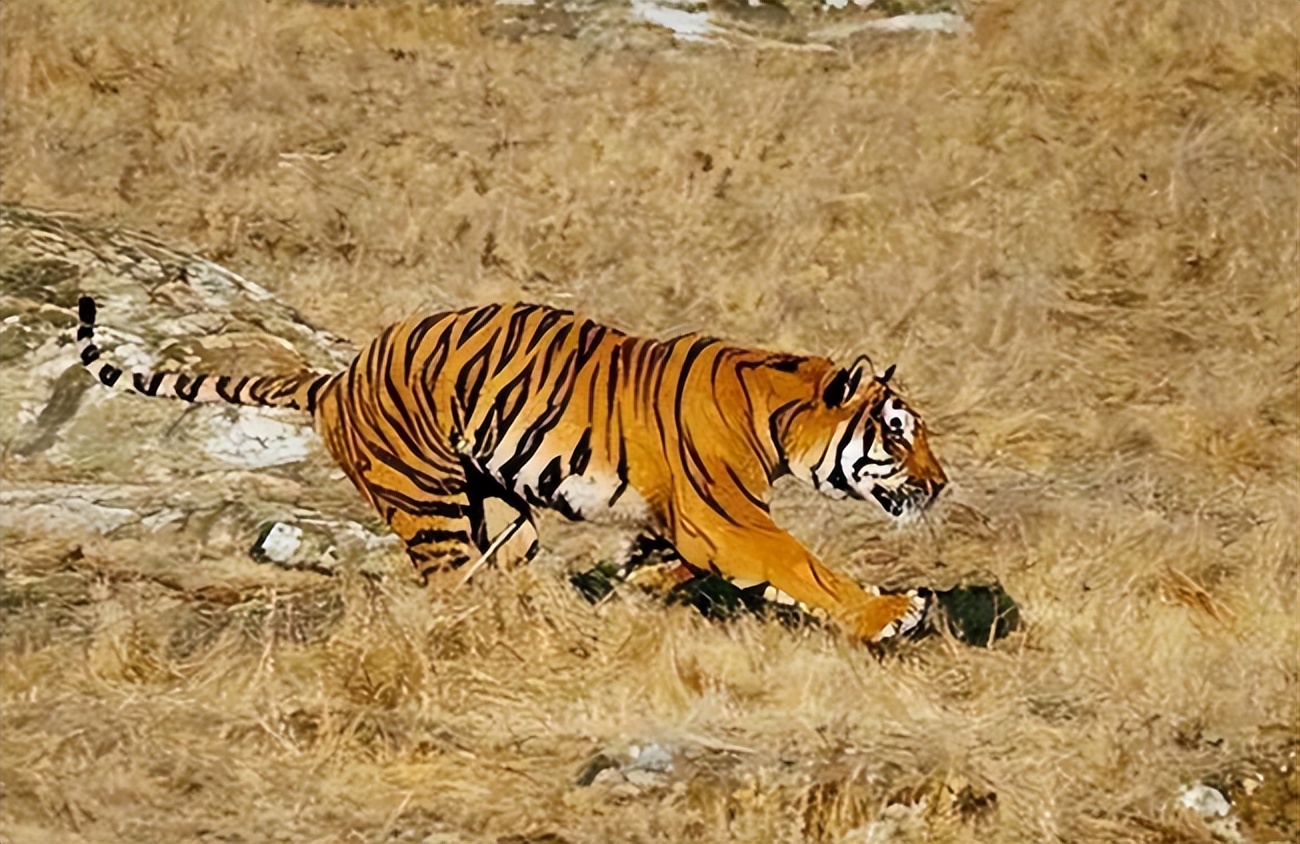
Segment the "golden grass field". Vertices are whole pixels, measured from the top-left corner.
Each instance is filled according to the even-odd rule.
[[[230,557],[205,575],[211,595],[231,570],[260,585],[261,611],[227,601],[159,604],[147,573],[193,566],[171,547],[82,535],[5,536],[4,573],[43,573],[74,545],[88,548],[80,603],[6,608],[0,655],[0,842],[855,842],[1295,841],[1300,834],[1296,768],[1300,734],[1300,366],[1298,177],[1300,15],[1294,2],[1079,0],[969,3],[970,35],[859,38],[832,52],[750,46],[679,46],[651,30],[567,38],[499,36],[499,7],[378,3],[353,9],[293,2],[7,0],[1,8],[3,199],[145,229],[262,282],[315,323],[360,343],[387,323],[417,311],[516,297],[570,307],[644,334],[700,329],[750,345],[893,361],[954,481],[928,524],[896,530],[871,505],[835,504],[784,486],[776,514],[830,562],[889,586],[997,577],[1020,602],[1025,628],[988,650],[935,638],[874,655],[833,635],[747,619],[722,625],[636,595],[592,609],[563,578],[608,556],[619,535],[544,519],[542,555],[521,573],[488,573],[467,592],[430,603],[408,580],[312,579]],[[588,758],[652,741],[675,752],[672,774],[640,789],[575,783]],[[1181,787],[1210,783],[1234,801],[1235,833],[1175,808]]]

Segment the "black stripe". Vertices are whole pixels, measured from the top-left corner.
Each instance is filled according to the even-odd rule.
[[[106,364],[99,370],[99,379],[105,385],[111,387],[116,383],[122,373],[120,369]]]
[[[437,323],[447,318],[448,314],[440,313],[425,318],[411,331],[408,337],[404,358],[405,367],[407,372],[411,371],[415,357],[426,336]]]
[[[835,450],[833,468],[827,478],[827,482],[835,488],[857,496],[857,491],[849,483],[843,471],[842,464],[843,454],[849,443],[854,440],[857,427],[868,409],[864,406],[852,417],[845,430],[845,434],[838,443],[834,444]],[[816,465],[821,465],[825,460],[826,455],[824,453],[822,459],[818,461]],[[832,444],[828,444],[827,453],[829,453]]]
[[[700,499],[709,506],[712,510],[731,524],[739,524],[738,519],[726,510],[711,492],[710,488],[701,482],[689,466],[684,466],[685,473],[688,483]],[[696,465],[702,467],[696,456]]]
[[[572,360],[573,352],[565,349],[564,344],[572,330],[572,325],[565,325],[556,331],[554,335],[548,343],[545,353],[542,358],[542,367],[538,379],[539,384],[547,383],[550,372],[558,357],[562,355],[566,364]]]
[[[666,428],[663,417],[666,402],[660,398],[664,379],[676,348],[677,340],[673,339],[664,344],[656,344],[651,350],[646,369],[647,374],[646,397],[652,408],[657,434],[662,448],[667,448]]]
[[[161,373],[153,373],[146,382],[145,373],[134,373],[133,378],[133,385],[137,391],[145,395],[151,396],[155,396],[165,375]]]
[[[557,455],[547,465],[539,477],[538,486],[538,493],[541,498],[546,501],[552,500],[559,485],[563,479],[561,466],[562,462],[561,457]]]
[[[270,378],[266,375],[252,378],[245,397],[247,401],[259,405],[265,405],[270,387]]]
[[[401,418],[405,430],[411,432],[412,454],[422,455],[430,449],[429,444],[439,439],[436,429],[436,418],[434,414],[422,412],[419,405],[419,397],[424,392],[423,379],[413,379],[409,367],[403,371],[404,382],[414,400],[414,407],[399,394],[394,363],[397,347],[395,341],[385,344],[382,362],[382,380],[384,391],[379,402],[382,413],[383,409],[382,397],[387,397]],[[416,441],[421,445],[420,451],[413,448]]]
[[[502,305],[492,304],[481,308],[471,316],[460,334],[457,345],[462,345],[476,333],[500,311]]]
[[[579,334],[578,363],[579,371],[584,366],[595,352],[608,331],[606,327],[595,322],[587,321],[582,327]]]
[[[456,393],[466,408],[467,416],[472,417],[481,389],[486,378],[492,347],[490,343],[485,345],[477,352],[461,367],[461,371],[456,381]]]
[[[629,486],[627,450],[622,440],[622,433],[620,428],[620,435],[617,442],[619,449],[619,458],[616,465],[616,475],[619,480],[619,485],[612,495],[608,503],[610,507],[614,506]]]
[[[767,445],[761,441],[761,432],[757,426],[754,411],[754,403],[746,376],[751,371],[762,366],[740,359],[733,368],[732,373],[744,400],[744,418],[750,422],[744,426],[744,434],[752,450],[758,457],[763,467],[765,475],[770,484],[777,475],[781,456],[779,442],[773,439],[771,443],[775,450],[776,463],[773,462],[773,455],[769,453]]]
[[[375,403],[379,413],[412,455],[417,456],[422,453],[421,442],[415,438],[421,433],[418,417],[398,393],[399,386],[395,381],[393,360],[397,346],[392,340],[393,335],[385,333],[377,341],[379,354],[370,356],[376,359],[377,382],[373,382]],[[386,397],[400,420],[391,415],[384,401]],[[372,343],[372,352],[376,346]]]
[[[474,442],[477,456],[488,456],[495,452],[500,442],[516,421],[529,396],[528,381],[533,365],[532,362],[523,370],[497,394],[493,404],[475,433]]]
[[[365,481],[367,488],[371,490],[377,499],[389,502],[411,516],[424,517],[434,517],[452,519],[466,516],[466,506],[457,503],[434,499],[414,499],[400,492]]]
[[[764,512],[769,512],[769,505],[750,490],[732,468],[728,464],[725,468],[728,474],[742,495],[753,504]]]
[[[80,358],[83,365],[88,366],[100,357],[100,352],[95,346],[91,345],[85,347],[82,351]]]
[[[329,381],[332,376],[327,375],[316,379],[309,387],[307,393],[305,410],[309,413],[314,414],[317,406],[319,392]]]
[[[495,375],[511,362],[522,338],[528,316],[535,310],[535,306],[526,306],[523,308],[517,309],[510,319],[498,361],[493,373]]]
[[[774,446],[777,450],[780,461],[783,466],[788,463],[788,459],[784,452],[782,434],[788,427],[789,418],[794,415],[790,412],[804,403],[796,399],[780,406],[774,410],[769,418],[769,435]]]
[[[457,569],[468,563],[470,558],[463,553],[449,554],[441,553],[431,559],[437,559],[437,565],[419,567],[419,573],[426,581],[430,574],[451,569]],[[430,561],[431,557],[420,554],[417,566]],[[415,561],[418,554],[414,550],[408,548],[408,553]]]
[[[249,376],[243,376],[238,382],[227,400],[234,404],[241,404],[245,401],[242,394],[248,384],[253,379]]]
[[[642,406],[644,385],[650,368],[650,363],[648,359],[652,357],[652,341],[643,340],[636,343],[630,354],[631,371],[633,378],[633,399],[638,407]],[[658,347],[658,343],[653,343],[654,348]]]
[[[592,429],[589,425],[583,432],[572,454],[570,461],[570,473],[574,475],[583,475],[588,465],[591,456],[590,441],[592,433]]]
[[[721,506],[707,486],[712,480],[704,461],[683,425],[682,407],[686,385],[691,369],[701,353],[716,342],[711,338],[699,338],[692,342],[678,371],[673,374],[677,381],[673,404],[673,420],[677,441],[678,454],[688,481],[699,497],[717,513],[731,523],[736,523],[736,519]],[[660,419],[658,395],[661,387],[657,384],[652,395],[655,399],[656,421],[660,423],[660,434],[664,437],[664,429]],[[697,472],[705,478],[702,483]]]
[[[569,315],[568,312],[552,309],[548,309],[539,321],[530,338],[526,346],[525,352],[531,352],[542,338],[543,339],[547,331],[564,316]]]
[[[445,495],[454,494],[460,491],[458,484],[449,485],[447,479],[435,476],[419,469],[373,440],[365,444],[368,450],[381,462],[396,472],[418,489],[430,495]],[[408,439],[401,437],[403,444],[409,446]]]
[[[408,546],[452,542],[469,543],[470,538],[467,532],[460,530],[450,530],[429,528],[421,530],[405,541]]]
[[[76,335],[78,341],[92,339],[94,335],[94,327],[90,325],[80,325]]]
[[[813,562],[809,561],[808,566],[815,582],[830,595],[838,597],[837,593],[825,584],[818,574],[816,565]]]
[[[520,449],[502,466],[501,477],[509,485],[540,447],[546,434],[559,422],[568,406],[573,390],[573,365],[575,358],[571,353],[556,380],[555,385],[548,399],[546,412],[527,429],[520,441]]]
[[[79,299],[78,306],[78,312],[80,321],[87,325],[95,325],[97,314],[96,304],[92,298],[88,296],[84,296]]]
[[[419,420],[424,414],[418,412],[407,415],[409,409],[396,392],[396,386],[385,372],[379,383],[370,380],[367,374],[359,371],[359,365],[365,363],[360,355],[346,371],[344,407],[349,408],[359,419],[352,426],[359,432],[363,431],[360,422],[364,422],[372,434],[383,431],[392,433],[413,457],[436,469],[446,471],[434,461],[428,459],[426,452],[433,451],[428,441],[422,442],[413,437],[421,430]],[[417,470],[407,462],[390,455],[390,465],[404,475]],[[385,398],[409,424],[404,424],[390,413]],[[370,447],[381,447],[389,443],[367,442]],[[380,351],[392,350],[392,344],[388,344]],[[367,387],[364,397],[359,391]],[[420,472],[423,477],[431,477],[426,473]],[[374,355],[365,355],[367,360]]]
[[[710,338],[701,338],[693,342],[686,354],[677,376],[678,380],[676,392],[674,399],[674,411],[680,421],[682,405],[688,376],[693,364],[702,352],[717,341]],[[657,397],[657,388],[655,393]]]
[[[208,376],[201,374],[194,377],[192,381],[183,375],[178,381],[175,387],[175,392],[181,399],[192,402],[196,399],[199,389]]]
[[[606,406],[611,415],[617,414],[618,408],[617,390],[619,386],[619,377],[622,358],[622,348],[618,348],[611,356],[607,387]]]

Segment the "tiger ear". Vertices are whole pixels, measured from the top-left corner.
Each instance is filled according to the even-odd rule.
[[[869,358],[863,355],[858,357],[850,367],[838,370],[828,383],[823,392],[823,400],[828,407],[840,407],[854,396],[868,374],[874,373],[874,369]]]

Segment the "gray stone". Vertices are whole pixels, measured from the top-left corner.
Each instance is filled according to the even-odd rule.
[[[673,754],[658,743],[652,743],[643,747],[633,746],[630,750],[632,757],[631,763],[627,766],[629,769],[663,773],[671,772],[673,768]]]

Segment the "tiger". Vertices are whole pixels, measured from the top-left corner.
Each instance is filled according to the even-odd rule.
[[[668,543],[691,572],[719,575],[741,586],[761,586],[827,617],[853,638],[875,643],[915,627],[926,610],[926,589],[884,595],[832,569],[772,519],[768,500],[774,481],[789,474],[830,498],[872,500],[898,520],[928,509],[949,480],[929,444],[925,422],[891,386],[894,365],[878,374],[865,355],[842,367],[823,357],[744,348],[693,332],[665,340],[636,336],[574,313],[540,304],[494,303],[409,318],[388,326],[341,371],[267,375],[129,373],[103,359],[94,339],[97,305],[88,295],[79,300],[78,344],[81,362],[103,386],[186,401],[289,408],[309,414],[331,457],[402,542],[421,582],[439,587],[491,547],[484,506],[490,498],[504,502],[516,515],[515,532],[501,558],[526,562],[539,548],[533,508],[549,508],[570,519],[635,525]]]

